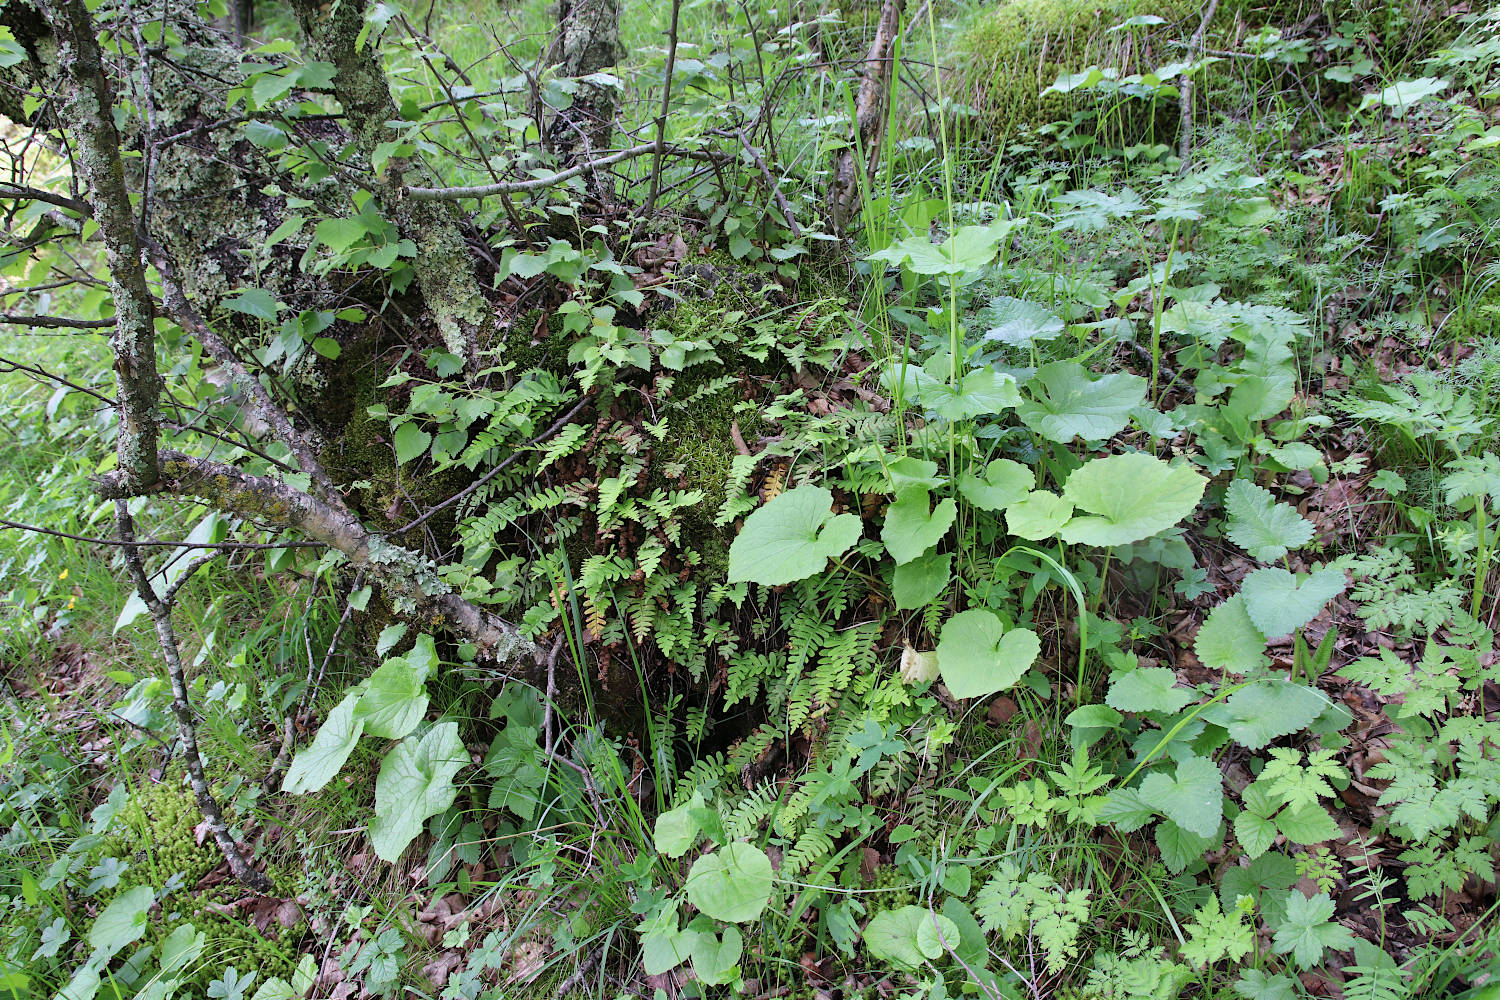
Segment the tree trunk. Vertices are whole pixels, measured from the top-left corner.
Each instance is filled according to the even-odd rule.
[[[601,73],[619,60],[620,46],[619,34],[620,0],[560,0],[558,25],[548,60],[557,67],[558,76],[577,80],[577,90],[569,107],[558,111],[548,131],[548,145],[564,168],[597,159],[608,149],[614,126],[617,94],[612,86],[583,79]],[[614,201],[605,173],[595,170],[586,175],[590,195],[603,206]]]
[[[844,231],[859,212],[863,180],[866,184],[872,181],[878,162],[887,116],[888,96],[892,85],[894,47],[901,25],[904,0],[884,0],[876,32],[866,58],[855,105],[856,116],[848,145],[840,151],[835,161],[827,199],[830,218],[836,231]]]

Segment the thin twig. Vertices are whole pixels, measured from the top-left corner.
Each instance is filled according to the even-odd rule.
[[[116,325],[115,319],[78,319],[67,317],[41,315],[0,314],[0,324],[11,325],[21,325],[46,329],[65,329],[96,330],[113,329]]]
[[[183,541],[137,540],[116,539],[78,535],[6,519],[0,517],[0,529],[6,528],[25,531],[97,545],[133,549],[156,548],[210,549],[222,551],[245,550],[264,550],[294,548],[327,547],[326,543],[318,541],[294,541],[267,543],[224,542],[210,543],[199,543]]]

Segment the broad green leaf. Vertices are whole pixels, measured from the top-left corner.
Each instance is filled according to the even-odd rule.
[[[1101,821],[1110,823],[1122,832],[1129,833],[1141,829],[1155,817],[1156,812],[1152,805],[1144,798],[1140,790],[1135,788],[1117,788],[1110,792],[1097,815]]]
[[[1006,296],[992,298],[978,318],[979,322],[987,327],[983,336],[986,340],[1024,347],[1038,340],[1051,340],[1064,331],[1064,321],[1048,308],[1037,303]]]
[[[432,441],[432,435],[413,422],[407,422],[398,427],[394,434],[394,441],[397,463],[404,464],[426,453]]]
[[[996,371],[990,366],[964,374],[955,388],[944,382],[927,383],[921,390],[920,401],[940,417],[952,421],[998,414],[1021,403],[1019,389],[1013,377]]]
[[[1141,797],[1183,829],[1205,838],[1212,837],[1221,822],[1223,798],[1219,768],[1210,759],[1193,756],[1181,760],[1177,765],[1175,778],[1158,771],[1147,775],[1140,785]]]
[[[642,958],[643,969],[647,975],[662,975],[688,961],[699,938],[699,932],[679,928],[677,905],[674,901],[654,918],[639,925],[638,929],[641,934]]]
[[[1295,844],[1310,845],[1343,838],[1345,834],[1324,806],[1304,803],[1284,809],[1275,817],[1276,826],[1287,839]]]
[[[403,657],[395,657],[380,666],[370,677],[366,689],[355,708],[355,721],[364,723],[364,732],[377,738],[400,739],[413,732],[428,708],[428,699],[425,689],[426,671],[415,668]]]
[[[693,814],[695,808],[702,808],[702,797],[695,794],[694,801],[662,813],[655,819],[654,840],[658,851],[669,858],[680,858],[696,844],[701,835],[701,830]]]
[[[304,794],[320,790],[342,769],[363,731],[364,722],[355,718],[355,709],[361,695],[352,691],[330,712],[311,744],[298,752],[289,766],[283,782],[283,791],[295,794]]]
[[[1269,491],[1248,480],[1238,479],[1231,484],[1225,494],[1226,511],[1229,515],[1226,533],[1230,540],[1244,549],[1255,559],[1262,562],[1271,562],[1304,545],[1313,537],[1314,526],[1288,505],[1276,502]]]
[[[1057,494],[1044,490],[1036,490],[1007,505],[1005,509],[1006,526],[1010,534],[1032,540],[1043,540],[1054,536],[1072,516],[1074,508],[1072,503]]]
[[[370,839],[378,858],[393,863],[419,833],[427,819],[451,806],[457,794],[452,778],[471,761],[454,722],[443,722],[435,725],[419,740],[409,737],[397,744],[384,758],[375,784],[375,815],[369,825]]]
[[[1251,622],[1269,639],[1283,637],[1311,622],[1331,600],[1345,590],[1348,583],[1343,572],[1335,568],[1324,568],[1314,572],[1300,581],[1286,570],[1278,567],[1265,567],[1252,572],[1242,581],[1241,590]]]
[[[259,288],[244,288],[234,297],[224,301],[223,306],[228,309],[268,321],[275,322],[279,310],[284,307],[269,291]]]
[[[960,937],[957,925],[949,918],[915,905],[909,904],[896,909],[882,911],[872,918],[864,930],[863,938],[870,956],[905,970],[913,970],[922,966],[926,960],[940,959],[945,952],[944,941],[956,948]]]
[[[889,506],[881,534],[882,541],[898,566],[916,559],[939,542],[948,532],[956,517],[956,502],[951,498],[942,499],[933,510],[929,510],[929,490],[918,486],[908,486],[901,491],[895,502]]]
[[[1236,594],[1215,608],[1199,629],[1194,642],[1194,651],[1201,662],[1209,668],[1242,674],[1251,673],[1263,664],[1266,639],[1251,620],[1242,595]]]
[[[857,541],[862,531],[860,517],[854,514],[831,514],[832,494],[826,489],[808,484],[783,493],[748,516],[743,528],[732,544],[729,555],[728,582],[750,581],[766,585],[781,585],[803,579],[823,570],[829,558],[841,555]]]
[[[1016,226],[1024,224],[1024,220],[999,220],[987,226],[964,226],[940,244],[934,244],[923,234],[906,238],[885,249],[869,255],[868,260],[884,261],[918,274],[931,275],[957,275],[986,266],[994,259],[999,242]]]
[[[713,853],[700,857],[691,867],[684,888],[688,901],[704,914],[715,919],[735,923],[751,921],[760,915],[769,901],[773,882],[772,867],[768,856],[759,848],[744,841],[736,841]]]
[[[140,939],[145,932],[148,912],[154,900],[154,892],[150,886],[137,886],[116,896],[95,920],[88,934],[88,940],[101,966],[122,949]]]
[[[175,928],[160,944],[160,966],[163,972],[171,974],[182,970],[196,961],[202,953],[206,944],[206,933],[195,929],[192,923],[184,923]]]
[[[1171,669],[1163,667],[1134,669],[1117,677],[1111,685],[1106,698],[1108,705],[1122,712],[1156,712],[1173,715],[1197,697],[1194,691],[1176,686],[1176,676]]]
[[[1266,973],[1258,969],[1246,969],[1235,983],[1235,992],[1246,1000],[1297,1000],[1302,994],[1296,981],[1286,975]]]
[[[1413,105],[1440,94],[1450,86],[1450,80],[1443,78],[1424,77],[1408,80],[1401,80],[1377,92],[1365,94],[1359,110],[1363,111],[1370,107],[1378,105],[1389,108],[1395,116],[1402,117]]]
[[[898,493],[907,486],[914,485],[931,489],[942,485],[944,479],[938,475],[938,463],[908,455],[889,461],[886,467],[889,474],[893,491]]]
[[[1310,725],[1328,704],[1327,698],[1314,689],[1282,679],[1266,679],[1240,689],[1230,696],[1224,705],[1222,714],[1212,719],[1226,728],[1233,739],[1248,749],[1259,750],[1275,740],[1299,731]]]
[[[1263,855],[1274,843],[1277,833],[1276,826],[1270,816],[1277,805],[1252,784],[1246,788],[1243,794],[1244,806],[1234,819],[1233,826],[1235,836],[1247,857],[1253,860]]]
[[[1023,497],[1035,487],[1035,473],[1026,466],[1008,459],[997,459],[987,464],[982,478],[971,473],[963,473],[958,477],[957,488],[960,494],[974,506],[982,510],[991,511],[1001,510]]]
[[[923,607],[938,597],[947,586],[951,578],[952,554],[930,552],[894,568],[892,594],[897,610],[910,610]]]
[[[1077,508],[1096,516],[1076,515],[1060,529],[1061,538],[1070,543],[1112,547],[1146,539],[1176,524],[1192,512],[1203,495],[1208,480],[1185,465],[1175,467],[1142,452],[1093,459],[1074,471],[1064,484],[1064,495]]]
[[[326,218],[318,223],[315,229],[317,240],[328,247],[336,253],[343,253],[368,233],[366,222],[358,218]]]
[[[1190,864],[1201,859],[1206,851],[1215,845],[1214,836],[1204,836],[1180,826],[1170,819],[1163,819],[1155,828],[1154,839],[1161,853],[1162,859],[1172,873],[1179,874]]]
[[[1021,403],[1016,411],[1023,422],[1034,431],[1050,440],[1067,444],[1078,436],[1088,440],[1107,439],[1125,428],[1128,422],[1131,410],[1143,402],[1146,380],[1136,375],[1120,373],[1092,378],[1084,367],[1076,362],[1058,361],[1042,366],[1030,384],[1033,399]]]
[[[743,941],[741,933],[737,927],[731,925],[724,929],[721,937],[711,932],[699,932],[691,948],[691,960],[694,973],[701,982],[708,985],[727,985],[734,979],[734,973],[743,953]]]
[[[1040,652],[1040,641],[1034,632],[1023,627],[1006,632],[1000,619],[992,612],[982,609],[970,609],[954,616],[944,625],[936,652],[943,681],[953,696],[962,699],[986,696],[1012,687],[1030,667]]]

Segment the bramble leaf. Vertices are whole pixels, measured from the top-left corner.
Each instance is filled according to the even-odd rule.
[[[1225,504],[1229,517],[1226,533],[1230,540],[1245,550],[1257,561],[1270,562],[1282,558],[1290,550],[1299,548],[1313,538],[1314,526],[1288,505],[1276,502],[1269,491],[1248,480],[1240,479],[1231,484],[1225,494]]]

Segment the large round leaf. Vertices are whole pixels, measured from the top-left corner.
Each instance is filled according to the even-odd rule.
[[[785,492],[749,515],[742,530],[731,545],[728,570],[729,582],[751,581],[765,585],[781,585],[801,580],[823,570],[829,558],[840,555],[856,542],[862,530],[860,518],[853,514],[832,515],[832,493],[810,483]]]
[[[995,693],[1012,687],[1033,663],[1040,651],[1040,641],[1032,630],[1020,628],[1005,632],[1003,623],[991,611],[972,609],[955,615],[944,626],[936,652],[943,681],[955,698],[975,698]]]
[[[452,778],[471,761],[454,722],[444,722],[433,726],[420,740],[408,736],[385,756],[375,784],[375,814],[369,825],[370,839],[378,858],[393,863],[420,832],[427,819],[451,806],[457,794]]]
[[[1041,366],[1031,384],[1033,399],[1021,404],[1017,411],[1023,422],[1033,430],[1052,441],[1069,444],[1076,436],[1091,440],[1106,439],[1122,430],[1128,422],[1131,410],[1143,402],[1146,382],[1142,377],[1126,373],[1119,373],[1093,377],[1078,362],[1060,361]]]
[[[1064,484],[1064,496],[1079,509],[1096,516],[1077,515],[1061,527],[1060,534],[1064,541],[1101,546],[1115,546],[1141,541],[1167,529],[1191,513],[1203,495],[1208,480],[1186,466],[1174,467],[1147,454],[1135,453],[1093,459],[1072,473]]]
[[[746,842],[736,841],[718,851],[701,857],[692,865],[684,888],[688,900],[700,911],[710,917],[734,923],[750,921],[759,916],[768,903],[772,887],[772,865],[764,851]]]

